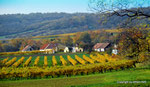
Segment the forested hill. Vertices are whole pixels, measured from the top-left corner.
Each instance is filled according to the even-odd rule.
[[[34,36],[51,35],[67,33],[79,32],[82,31],[100,29],[110,29],[110,28],[114,29],[124,21],[128,18],[124,17],[113,16],[103,25],[99,23],[102,22],[99,18],[100,16],[99,14],[89,13],[75,13],[71,14],[67,13],[32,13],[30,14],[16,14],[0,15],[0,36],[15,37],[20,36],[18,37],[30,36]],[[143,23],[149,23],[150,25],[150,21],[148,19],[144,19],[144,20],[138,22]],[[148,8],[147,11],[150,12],[150,8]]]
[[[82,31],[90,29],[96,29],[100,28],[99,24],[98,23],[98,15],[95,14],[79,13],[70,14],[66,13],[33,13],[29,14],[21,14],[5,15],[1,15],[0,18],[0,36],[14,34],[30,35],[34,36],[41,35],[47,35],[51,34],[52,35],[57,34],[68,33]]]

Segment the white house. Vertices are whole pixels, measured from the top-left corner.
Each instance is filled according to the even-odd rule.
[[[117,55],[118,54],[117,45],[115,44],[113,49],[112,52],[112,53]]]
[[[78,52],[76,50],[76,47],[72,47],[72,52],[74,53]]]
[[[57,44],[51,43],[50,44],[46,44],[41,47],[40,50],[41,51],[46,51],[46,53],[54,53],[58,51],[58,49]]]
[[[29,45],[28,45],[21,51],[23,52],[28,51],[32,51],[34,49]]]
[[[79,52],[83,52],[83,48],[79,48],[78,51]]]
[[[76,47],[72,47],[72,52],[74,53],[79,52],[83,52],[83,48]]]
[[[64,51],[65,53],[69,52],[69,48],[67,47],[65,47]]]

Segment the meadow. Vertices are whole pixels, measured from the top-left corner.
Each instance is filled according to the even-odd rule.
[[[0,81],[0,87],[33,87],[149,87],[150,85],[150,78],[148,78],[150,75],[150,70],[148,69],[138,68],[136,69],[129,69],[116,71],[104,73],[103,74],[99,73],[87,75],[82,75],[72,76],[68,78],[68,77],[53,78],[49,79],[44,79],[46,78],[40,79],[35,79],[25,80],[7,81]],[[146,83],[126,83],[128,84],[122,83],[116,83],[120,81],[146,81]]]
[[[112,57],[107,54],[102,55],[97,53],[98,54],[92,55],[94,54],[86,54],[83,53],[76,55],[73,54],[71,55],[47,56],[37,56],[23,57],[23,56],[20,58],[15,57],[9,58],[5,58],[0,62],[4,65],[3,66],[0,70],[0,76],[1,80],[14,80],[27,79],[46,78],[53,78],[58,77],[65,76],[69,77],[75,75],[85,75],[97,73],[103,73],[108,71],[117,70],[123,70],[126,68],[136,67],[135,66],[136,61],[134,60],[125,60],[127,59],[122,60],[115,58]]]
[[[23,55],[22,57],[24,57],[24,62],[23,60],[23,64],[22,62],[18,67],[23,67],[23,65],[29,57],[32,57],[31,61],[28,66],[29,67],[30,67],[34,66],[34,62],[37,57],[39,56],[40,58],[39,62],[38,63],[38,67],[43,67],[44,61],[44,56],[40,55],[40,57],[38,54],[38,56],[33,55],[35,56],[30,55],[32,56],[25,56],[25,58]],[[57,56],[55,56],[57,63],[58,66],[61,66],[62,65],[59,57],[61,56],[59,55],[62,55],[65,60],[66,60],[68,65],[70,65],[70,63],[67,59],[67,55],[62,54],[54,54]],[[46,55],[47,57],[48,67],[52,67],[53,66],[52,61],[52,56],[53,58],[52,54]],[[8,58],[7,62],[8,61],[12,60],[15,56],[11,57],[5,57],[5,59],[3,55],[3,58],[0,58],[1,62],[2,61],[7,58]],[[77,56],[82,57],[84,55],[89,56],[89,54],[83,53],[76,53],[76,55],[79,55]],[[74,59],[75,59],[75,55],[74,57],[75,54],[67,54]],[[18,61],[21,57],[18,57],[17,57],[16,61]]]
[[[57,55],[37,56],[20,57],[16,57],[16,60],[11,64],[7,67],[8,62],[13,60],[11,59],[15,59],[15,57],[5,58],[0,58],[1,62],[5,65],[0,69],[0,86],[3,87],[10,87],[8,86],[15,87],[42,87],[40,86],[49,87],[97,87],[101,86],[102,87],[115,87],[126,86],[124,87],[146,86],[148,87],[150,84],[150,79],[148,78],[150,74],[149,66],[145,67],[143,67],[139,66],[139,63],[135,63],[138,61],[136,60],[132,60],[122,59],[121,60],[119,56],[111,56],[107,54],[103,54],[94,53],[96,54],[77,53],[79,54]],[[129,84],[121,83],[117,83],[120,81],[131,81],[129,82],[136,81],[146,81],[146,83],[127,83]],[[18,63],[20,62],[21,63],[14,67],[15,63]],[[28,61],[30,60],[26,66],[25,65],[26,61]],[[34,61],[37,61],[38,58],[38,61],[36,65]],[[20,61],[23,59],[22,63]],[[137,66],[137,68],[134,67]]]

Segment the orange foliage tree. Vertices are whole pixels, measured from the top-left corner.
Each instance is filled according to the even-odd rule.
[[[119,50],[120,54],[121,54],[127,57],[131,58],[139,56],[140,53],[143,52],[148,52],[148,40],[147,42],[146,37],[142,30],[135,28],[131,28],[129,29],[125,29],[120,33],[118,37],[119,39]]]

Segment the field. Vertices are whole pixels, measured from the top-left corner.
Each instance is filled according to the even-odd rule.
[[[108,55],[108,54],[101,55],[97,53],[95,54],[87,54],[69,55],[51,56],[37,56],[31,57],[33,56],[27,57],[23,57],[23,56],[20,58],[15,57],[11,58],[5,58],[0,62],[3,64],[3,68],[0,69],[0,76],[1,80],[12,80],[29,79],[48,78],[54,78],[64,76],[71,77],[69,76],[80,75],[85,75],[97,73],[103,73],[108,71],[117,70],[123,70],[127,68],[135,67],[136,60],[121,60]]]
[[[150,78],[148,78],[150,75],[150,70],[148,69],[144,69],[139,68],[135,69],[129,69],[121,71],[117,71],[109,72],[101,74],[97,73],[97,74],[86,75],[80,76],[82,75],[77,76],[73,76],[68,78],[69,77],[64,77],[49,79],[40,79],[26,80],[8,81],[0,81],[0,87],[32,87],[65,87],[63,86],[68,87],[148,87],[150,84]],[[145,85],[145,83],[131,83],[129,84],[117,83],[117,81],[147,81]]]
[[[48,67],[52,67],[54,65],[52,64],[52,58],[53,56],[50,55],[48,56],[47,56]],[[38,63],[38,67],[43,67],[43,64],[44,64],[44,56],[39,56],[40,58],[39,58],[40,59]],[[29,64],[28,67],[31,67],[34,66],[34,62],[35,60],[38,56],[31,56],[32,57],[31,62]],[[56,66],[61,66],[63,64],[61,63],[60,58],[59,58],[60,56],[59,55],[61,55],[60,53],[59,55],[55,56],[57,62],[57,65]],[[23,67],[23,65],[27,59],[30,57],[30,56],[29,57],[28,56],[27,57],[24,57],[24,60],[23,63],[20,64],[18,67]],[[70,62],[67,60],[67,57],[68,55],[64,55],[62,54],[62,56],[67,61],[67,65],[71,65]],[[83,55],[89,56],[89,54],[79,53],[77,55],[80,57],[82,57]],[[74,56],[75,54],[69,54],[70,57],[72,57],[73,59],[75,59],[75,56]],[[14,57],[10,57],[10,58],[9,57],[7,61],[9,61],[12,60]],[[16,61],[18,61],[21,57],[17,57]],[[6,58],[0,58],[0,60],[3,60],[6,59],[7,57]],[[23,57],[23,56],[22,56]]]
[[[139,84],[142,85],[147,86],[149,83],[150,79],[148,78],[150,71],[149,69],[135,69],[136,60],[119,59],[119,57],[117,56],[111,56],[107,54],[102,55],[97,53],[93,54],[90,54],[80,53],[78,54],[63,55],[35,56],[23,57],[1,58],[1,62],[4,66],[0,70],[0,86],[3,87],[10,87],[8,86],[15,87],[38,87],[42,86],[47,87],[59,87],[63,86],[74,87],[78,86],[81,87],[88,87],[107,86],[114,85],[118,82],[116,81],[147,81],[148,84]],[[123,85],[118,83],[117,85]]]

